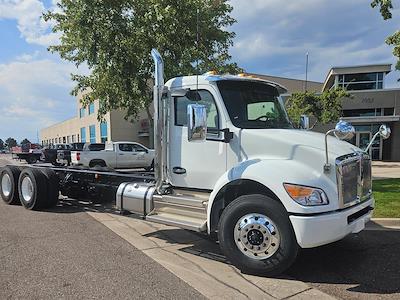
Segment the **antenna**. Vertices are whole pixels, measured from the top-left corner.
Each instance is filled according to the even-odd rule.
[[[307,92],[308,75],[308,64],[309,58],[309,54],[307,51],[306,56],[306,63],[305,78],[305,92]]]
[[[198,91],[198,86],[199,68],[199,10],[197,7],[196,26],[196,50],[197,54],[196,63],[196,91]]]

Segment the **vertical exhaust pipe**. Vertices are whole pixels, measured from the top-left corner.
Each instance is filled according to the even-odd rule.
[[[163,188],[163,184],[166,183],[165,164],[166,158],[164,154],[167,146],[166,143],[166,135],[164,123],[164,106],[162,102],[162,98],[164,86],[164,63],[162,58],[160,54],[156,49],[152,49],[151,54],[154,61],[155,67],[154,79],[155,79],[153,98],[154,108],[154,143],[155,153],[154,168],[156,184],[156,191],[160,194],[164,194]]]

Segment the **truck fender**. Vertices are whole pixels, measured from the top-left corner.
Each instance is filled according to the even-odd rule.
[[[266,160],[258,159],[250,159],[237,164],[221,176],[216,183],[210,196],[207,209],[207,223],[209,234],[218,225],[214,223],[218,221],[220,212],[224,207],[221,198],[221,194],[225,196],[226,187],[240,185],[240,189],[234,191],[240,195],[249,194],[263,194],[279,201],[284,207],[288,213],[318,213],[338,209],[336,201],[330,201],[328,205],[307,207],[299,205],[292,200],[284,188],[283,183],[293,183],[302,185],[322,188],[327,195],[328,199],[334,199],[337,197],[336,190],[337,188],[334,180],[329,180],[321,167],[321,172],[317,172],[311,167],[305,163],[293,160],[270,159]],[[328,176],[335,176],[334,173]]]
[[[207,227],[209,235],[214,230],[218,223],[220,212],[223,208],[223,201],[220,201],[222,196],[227,192],[227,188],[238,186],[247,187],[250,193],[257,193],[266,195],[280,202],[280,200],[275,191],[268,186],[260,182],[260,180],[254,176],[249,175],[254,172],[249,172],[249,174],[244,174],[244,170],[252,166],[261,162],[260,158],[259,159],[249,160],[240,163],[223,174],[216,183],[210,196],[207,209]]]

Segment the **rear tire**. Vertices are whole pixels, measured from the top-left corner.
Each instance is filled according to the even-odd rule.
[[[47,203],[42,207],[45,208],[50,208],[56,206],[59,200],[59,193],[60,189],[59,184],[59,178],[55,172],[53,170],[49,169],[42,169],[41,172],[43,173],[47,180],[48,184],[48,188]]]
[[[266,196],[257,194],[253,194],[239,197],[228,205],[222,213],[219,223],[218,237],[222,251],[235,266],[245,273],[272,276],[278,275],[291,266],[297,256],[298,246],[292,226],[285,208],[276,200]]]
[[[21,202],[24,207],[30,210],[37,210],[41,208],[45,207],[48,202],[48,183],[45,175],[38,169],[26,168],[21,173],[19,177],[18,186],[19,197]]]
[[[13,166],[6,166],[0,170],[0,196],[4,202],[10,205],[15,205],[20,203],[18,191],[18,181],[21,170],[19,167]]]
[[[106,163],[104,161],[100,160],[95,160],[97,161],[92,161],[89,163],[89,167],[91,168],[98,167],[107,167]]]
[[[26,160],[28,164],[33,164],[37,162],[37,160],[36,156],[31,156],[26,159]]]

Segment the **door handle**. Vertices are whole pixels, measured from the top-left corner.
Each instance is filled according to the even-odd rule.
[[[184,174],[186,173],[186,169],[185,169],[181,167],[173,167],[173,173],[178,174]]]

